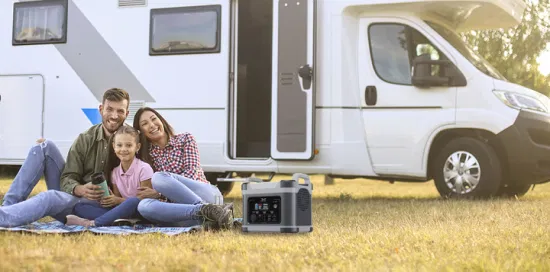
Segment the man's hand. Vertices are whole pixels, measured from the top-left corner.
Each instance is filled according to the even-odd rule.
[[[140,187],[138,188],[137,197],[141,200],[147,198],[158,199],[159,197],[159,193],[155,190],[151,188],[147,187]]]
[[[120,204],[125,201],[125,199],[114,195],[111,195],[101,198],[100,203],[102,207],[106,208],[116,206]]]
[[[38,144],[44,143],[43,142],[47,139],[43,138],[39,138],[41,139],[37,139],[36,143],[37,141],[37,145]]]
[[[74,189],[74,194],[77,196],[86,198],[92,200],[99,200],[102,196],[104,192],[99,185],[94,185],[90,182],[84,185],[77,185]]]

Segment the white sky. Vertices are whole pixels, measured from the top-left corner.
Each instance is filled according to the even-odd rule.
[[[546,75],[550,74],[550,42],[547,46],[547,50],[540,55],[538,59],[539,65],[540,63],[539,70],[542,74]]]

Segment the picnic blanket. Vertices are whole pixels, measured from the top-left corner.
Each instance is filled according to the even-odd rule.
[[[58,221],[52,221],[50,222],[34,222],[30,224],[18,227],[6,228],[0,227],[0,231],[17,232],[44,234],[71,234],[87,232],[98,234],[126,235],[137,234],[162,233],[171,236],[186,233],[196,232],[202,230],[202,226],[200,225],[188,227],[161,227],[149,225],[120,226],[98,227],[94,227],[88,228],[80,226],[68,226]],[[242,218],[235,218],[233,222],[242,223]]]

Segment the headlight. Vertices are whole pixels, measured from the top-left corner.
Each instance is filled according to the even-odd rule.
[[[548,111],[547,106],[542,102],[539,99],[529,96],[513,92],[495,90],[494,92],[497,97],[505,104],[510,107],[521,110],[522,109],[527,109],[547,113]]]

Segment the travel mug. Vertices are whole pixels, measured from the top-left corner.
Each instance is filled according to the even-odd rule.
[[[101,186],[101,188],[104,192],[103,196],[109,196],[110,194],[108,186],[106,181],[102,172],[98,172],[100,173],[95,173],[91,176],[92,182],[92,184]]]

